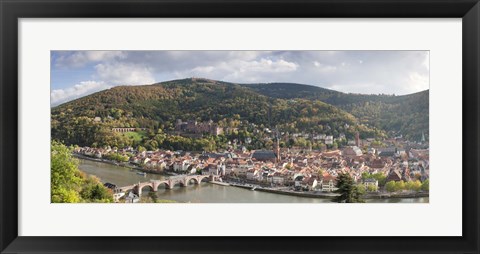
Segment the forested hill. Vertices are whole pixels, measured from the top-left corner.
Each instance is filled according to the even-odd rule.
[[[240,85],[251,89],[261,94],[269,97],[285,99],[301,98],[308,99],[315,99],[327,102],[328,99],[334,96],[342,95],[342,93],[337,91],[327,89],[320,87],[309,85],[293,83],[258,83],[254,84],[242,84]]]
[[[145,86],[121,86],[102,91],[52,108],[52,137],[67,144],[89,145],[95,143],[99,145],[112,143],[104,140],[119,140],[116,136],[109,133],[112,128],[119,127],[138,127],[147,128],[156,133],[160,130],[168,133],[174,130],[176,119],[206,121],[212,120],[221,127],[232,128],[239,128],[244,131],[243,136],[253,135],[255,128],[262,130],[266,128],[277,128],[284,132],[292,133],[297,132],[319,133],[338,136],[341,132],[351,138],[357,130],[364,137],[384,136],[383,132],[360,124],[357,118],[343,110],[318,100],[301,99],[291,100],[268,97],[248,88],[235,84],[204,79],[183,79]],[[101,118],[100,122],[94,119]]]
[[[156,133],[159,129],[167,132],[173,130],[176,119],[206,121],[212,120],[222,127],[246,127],[239,124],[247,122],[260,127],[278,128],[286,132],[301,132],[320,133],[337,136],[342,133],[351,138],[357,130],[363,137],[383,137],[386,131],[394,134],[404,132],[407,137],[416,137],[423,132],[428,136],[428,91],[408,96],[398,96],[352,95],[312,86],[286,83],[243,85],[198,78],[169,81],[147,86],[121,86],[102,91],[52,108],[52,138],[68,144],[89,145],[95,143],[99,145],[108,144],[119,138],[109,132],[115,127],[138,127],[147,128]]]
[[[344,93],[319,87],[301,84],[285,83],[267,83],[265,84],[243,84],[242,86],[247,87],[265,96],[276,98],[290,99],[299,98],[313,100],[319,100],[342,109],[350,113],[356,117],[362,122],[390,132],[391,135],[402,135],[413,140],[420,140],[423,133],[428,139],[429,121],[429,90],[407,95],[398,96],[381,94],[375,95]]]
[[[183,79],[145,86],[121,86],[106,90],[75,100],[52,109],[52,115],[56,116],[63,112],[69,112],[71,116],[101,117],[105,118],[109,117],[118,118],[122,116],[126,116],[137,120],[141,126],[145,125],[141,119],[162,123],[173,123],[177,119],[195,119],[201,121],[213,120],[215,123],[224,119],[234,118],[269,127],[280,125],[290,125],[295,122],[303,130],[308,127],[313,129],[318,124],[338,121],[352,125],[358,121],[350,114],[333,106],[318,100],[289,100],[267,97],[247,88],[235,84],[203,79]]]

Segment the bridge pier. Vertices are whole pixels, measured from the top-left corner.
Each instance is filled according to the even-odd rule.
[[[135,186],[132,190],[134,194],[138,195],[140,197],[141,195],[141,191],[142,193],[140,186],[141,185],[135,185]]]

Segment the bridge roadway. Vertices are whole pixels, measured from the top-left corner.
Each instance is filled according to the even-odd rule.
[[[166,189],[171,189],[177,184],[183,187],[187,186],[193,181],[194,184],[200,184],[204,179],[208,179],[209,181],[216,180],[221,176],[218,175],[180,175],[176,176],[172,176],[167,178],[163,180],[151,180],[147,182],[141,182],[132,185],[121,187],[116,188],[116,192],[126,192],[131,190],[140,197],[144,187],[148,187],[155,192],[157,191],[159,186],[163,184],[165,185]]]

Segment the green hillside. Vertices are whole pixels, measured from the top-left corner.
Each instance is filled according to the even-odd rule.
[[[300,98],[312,100],[320,100],[326,103],[333,105],[350,113],[359,119],[362,123],[382,129],[393,135],[397,136],[401,135],[412,140],[420,140],[423,133],[428,139],[429,127],[429,92],[428,90],[412,94],[400,96],[386,95],[349,94],[314,86],[288,83],[270,83],[266,84],[247,84],[243,85],[263,95],[275,98],[291,99],[296,98]]]
[[[142,145],[151,148],[162,147],[176,149],[214,150],[229,140],[237,139],[241,142],[248,137],[253,139],[252,148],[260,148],[271,145],[268,137],[261,133],[265,128],[276,129],[285,133],[318,133],[337,136],[342,133],[351,139],[358,130],[362,138],[384,138],[387,132],[393,135],[403,134],[408,137],[416,138],[423,132],[428,136],[428,91],[406,96],[359,95],[347,94],[308,85],[281,83],[243,85],[205,79],[181,79],[145,86],[121,86],[99,92],[52,108],[52,138],[69,145],[94,146],[112,145],[110,146]],[[174,128],[176,119],[206,121],[213,120],[218,126],[236,130],[219,136],[192,139],[175,135]],[[114,133],[111,129],[119,127],[148,128],[140,135]]]

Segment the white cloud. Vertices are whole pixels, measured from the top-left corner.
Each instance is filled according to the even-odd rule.
[[[264,72],[268,73],[291,72],[297,70],[298,66],[299,65],[293,62],[289,62],[282,59],[275,61],[269,60],[271,59],[265,59],[263,58],[259,61],[257,61],[243,62],[242,67],[247,71]]]
[[[272,60],[263,58],[257,61],[232,61],[222,64],[220,68],[233,74],[238,73],[248,74],[253,73],[275,73],[292,72],[296,70],[299,66],[295,63],[286,61],[282,59],[278,60]]]
[[[125,58],[126,57],[126,53],[121,51],[87,51],[86,53],[85,51],[86,58],[90,61],[96,62],[103,61],[107,61],[111,59],[121,58]]]
[[[98,64],[95,66],[96,74],[94,75],[96,81],[91,80],[89,81],[82,81],[68,88],[62,89],[53,89],[51,92],[51,105],[53,106],[75,99],[85,96],[89,94],[113,87],[119,85],[142,85],[155,83],[152,73],[146,67],[119,63],[110,63],[108,64]]]
[[[51,91],[51,105],[57,105],[67,101],[73,100],[98,91],[110,88],[107,84],[101,81],[100,82],[96,81],[83,81],[77,84],[76,84],[71,87],[64,89],[55,89]]]
[[[328,65],[323,64],[317,61],[314,61],[313,63],[317,70],[321,72],[332,72],[337,70],[337,68],[336,66]]]
[[[237,60],[226,61],[219,63],[215,66],[197,66],[191,69],[175,72],[175,76],[178,78],[193,77],[191,76],[200,77],[205,77],[230,81],[235,82],[257,82],[263,79],[258,79],[258,77],[273,75],[279,75],[294,72],[300,67],[297,63],[287,61],[282,59],[274,60],[263,58],[251,61]]]
[[[239,60],[250,61],[254,60],[263,55],[272,53],[270,52],[272,51],[230,51],[229,53],[228,51],[227,58],[230,59],[234,59]]]
[[[215,69],[215,67],[213,66],[200,66],[196,67],[192,69],[192,73],[204,73],[204,74],[213,72]]]
[[[425,54],[424,61],[422,63],[424,67],[428,70],[429,70],[430,66],[430,61],[429,52],[426,52]]]
[[[152,73],[148,67],[137,65],[122,63],[107,63],[105,64],[97,64],[95,67],[96,73],[96,77],[103,81],[113,85],[142,85],[156,83]]]
[[[73,53],[67,52],[60,55],[55,61],[55,65],[60,68],[64,68],[73,67],[75,68],[82,67],[89,63],[93,63],[103,61],[108,61],[118,59],[122,59],[126,58],[127,54],[121,51],[78,51]]]
[[[408,78],[409,80],[407,90],[406,88],[407,91],[412,93],[424,90],[429,87],[429,80],[428,76],[422,75],[420,73],[416,72],[413,72],[409,74]]]
[[[115,59],[124,55],[122,52],[110,51],[101,51],[83,52],[84,51],[70,55],[69,61],[73,64],[77,64],[95,61],[100,61],[103,59],[108,59],[113,61],[104,61],[94,66],[94,72],[91,76],[92,80],[79,82],[67,88],[59,89],[52,89],[51,94],[51,105],[53,106],[99,91],[118,85],[142,85],[156,83],[150,68],[140,65],[117,62]]]

